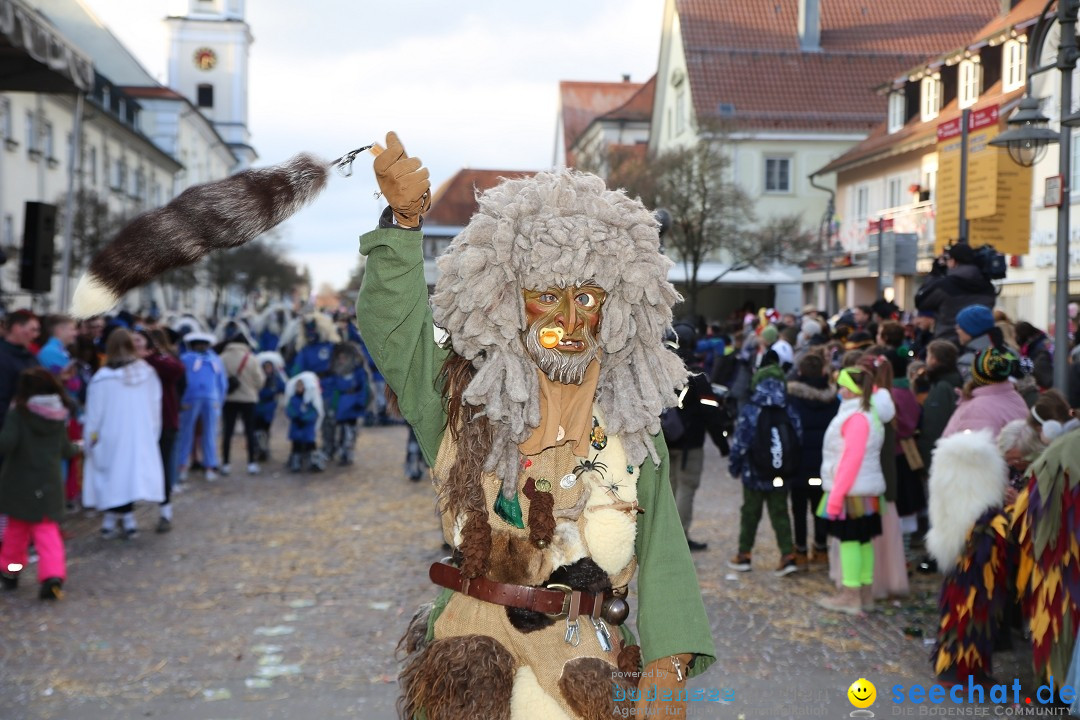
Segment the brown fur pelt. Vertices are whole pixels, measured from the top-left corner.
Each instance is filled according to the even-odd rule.
[[[560,690],[568,705],[584,720],[603,720],[616,714],[622,716],[624,709],[632,709],[635,703],[627,699],[616,701],[614,689],[616,685],[622,686],[624,690],[633,691],[637,686],[619,676],[616,669],[606,662],[598,658],[577,658],[566,663],[558,683]],[[629,697],[625,691],[623,697]]]
[[[399,660],[406,659],[425,649],[427,645],[427,634],[431,611],[433,606],[430,602],[419,607],[410,621],[406,631],[400,639],[396,648],[396,656]]]
[[[617,660],[619,670],[625,677],[630,678],[633,673],[633,679],[638,679],[642,670],[642,659],[641,650],[639,645],[626,645],[620,651]]]
[[[610,577],[590,558],[583,558],[572,564],[561,567],[552,572],[545,584],[562,584],[577,590],[594,594],[611,590]],[[508,607],[507,612],[508,619],[515,628],[521,632],[527,633],[550,626],[554,621],[541,612]]]
[[[465,562],[461,568],[466,577],[476,577],[484,574],[488,569],[491,545],[490,526],[486,520],[487,510],[482,486],[483,464],[490,451],[493,438],[492,429],[486,417],[480,414],[478,408],[464,404],[460,397],[475,372],[470,362],[461,356],[451,352],[446,359],[440,372],[440,379],[447,401],[447,429],[457,446],[457,454],[446,479],[438,487],[440,511],[455,517],[464,512],[469,515],[462,533],[462,550]]]
[[[107,312],[127,291],[147,283],[166,271],[195,263],[212,251],[234,248],[250,241],[284,221],[317,196],[327,184],[328,163],[308,154],[301,154],[284,163],[267,168],[246,170],[219,181],[190,187],[166,205],[138,216],[119,231],[116,237],[94,256],[74,292],[71,313],[79,318]]]
[[[553,512],[554,498],[550,492],[536,490],[534,478],[530,477],[524,487],[523,492],[530,501],[528,517],[528,524],[530,531],[530,541],[537,547],[542,549],[548,546],[552,541],[556,524]]]
[[[491,637],[480,635],[466,635],[437,640],[408,662],[398,677],[402,693],[398,701],[398,710],[402,718],[413,718],[422,710],[428,720],[473,720],[480,718],[495,720],[508,720],[515,668],[513,658],[503,646]]]

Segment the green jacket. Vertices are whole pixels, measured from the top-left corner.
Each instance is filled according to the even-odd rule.
[[[65,421],[46,419],[27,410],[13,407],[7,414],[0,432],[0,453],[3,457],[3,464],[0,470],[0,513],[28,522],[39,522],[46,518],[59,522],[64,516],[64,497],[61,464],[61,459],[74,457],[80,450],[68,440]]]
[[[368,257],[363,282],[357,301],[357,325],[370,354],[397,398],[403,416],[412,426],[426,459],[433,467],[446,425],[446,408],[437,376],[448,351],[436,345],[423,268],[422,235],[418,231],[384,227],[361,236],[360,252]],[[667,448],[661,436],[654,438],[660,464],[645,460],[638,479],[638,501],[644,512],[637,520],[636,552],[638,563],[638,631],[644,664],[677,653],[697,654],[690,676],[699,674],[715,661],[716,653],[696,574],[670,488]]]

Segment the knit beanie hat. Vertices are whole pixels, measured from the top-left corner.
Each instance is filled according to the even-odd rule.
[[[994,327],[994,318],[991,310],[983,305],[971,305],[962,309],[956,316],[957,325],[973,338],[981,336]]]
[[[994,347],[989,347],[979,352],[973,361],[972,368],[972,377],[975,384],[980,386],[1004,382],[1008,381],[1013,369],[1015,358],[1009,353]]]
[[[771,345],[777,341],[779,333],[775,325],[770,324],[763,329],[760,334],[761,340],[767,345]]]

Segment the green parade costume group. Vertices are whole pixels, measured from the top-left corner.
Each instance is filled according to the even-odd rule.
[[[479,198],[480,210],[439,261],[441,275],[429,305],[419,225],[428,197],[427,173],[391,133],[374,169],[389,206],[378,229],[360,238],[367,265],[357,305],[358,326],[375,362],[394,392],[432,470],[446,541],[455,549],[452,561],[433,565],[429,575],[441,590],[432,604],[420,609],[402,641],[407,654],[401,677],[403,714],[428,718],[593,718],[633,706],[681,717],[685,678],[701,673],[715,661],[715,651],[692,561],[670,489],[667,448],[658,432],[660,411],[676,402],[676,389],[686,380],[680,362],[660,344],[677,296],[665,278],[670,262],[660,254],[656,222],[644,207],[590,175],[566,171],[504,182]],[[637,570],[637,636],[631,632],[625,595]],[[435,323],[450,334],[445,348],[435,342]]]

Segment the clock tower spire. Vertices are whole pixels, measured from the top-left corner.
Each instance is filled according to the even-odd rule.
[[[188,98],[211,122],[238,159],[236,170],[248,169],[257,157],[251,142],[248,126],[248,80],[249,52],[253,39],[249,27],[244,18],[245,0],[173,0],[166,22],[169,40],[168,86]]]

